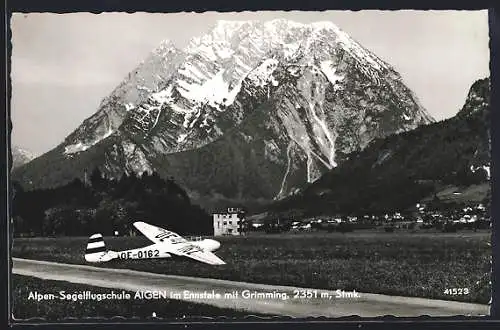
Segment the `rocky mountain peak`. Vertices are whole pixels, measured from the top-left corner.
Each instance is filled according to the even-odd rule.
[[[192,39],[184,50],[178,50],[170,41],[165,41],[131,72],[101,104],[100,108],[61,144],[49,157],[57,157],[61,167],[69,169],[70,164],[84,165],[79,159],[85,158],[93,166],[98,166],[109,176],[119,176],[123,173],[154,171],[166,176],[173,176],[192,194],[211,197],[265,199],[282,198],[300,189],[305,183],[314,181],[325,172],[343,161],[347,154],[364,148],[371,140],[429,123],[433,120],[391,67],[330,22],[305,24],[279,19],[267,22],[253,21],[221,21],[205,34]]]
[[[16,168],[23,165],[27,163],[35,158],[34,154],[29,151],[26,150],[15,145],[12,145],[11,149],[12,161],[12,168]]]
[[[484,78],[476,81],[470,88],[464,105],[458,114],[465,115],[470,115],[476,113],[483,112],[487,107],[489,103],[490,93],[490,78]]]

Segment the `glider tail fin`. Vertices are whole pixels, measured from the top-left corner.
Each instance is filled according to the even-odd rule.
[[[89,237],[85,253],[85,260],[88,262],[101,262],[108,261],[112,259],[110,253],[106,248],[104,240],[102,234],[95,234]]]

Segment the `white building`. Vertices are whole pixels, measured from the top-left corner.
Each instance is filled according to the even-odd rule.
[[[224,213],[214,213],[213,216],[214,236],[231,235],[241,235],[241,220],[238,216],[239,210],[235,209],[228,209],[228,211]]]

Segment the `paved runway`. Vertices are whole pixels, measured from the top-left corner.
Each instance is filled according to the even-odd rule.
[[[402,316],[420,316],[489,315],[489,306],[485,305],[419,298],[401,297],[362,293],[356,293],[357,297],[352,297],[353,293],[348,293],[341,298],[337,291],[320,290],[259,284],[202,278],[158,274],[122,269],[114,269],[13,258],[13,273],[51,280],[58,280],[120,290],[158,292],[175,293],[180,295],[178,299],[221,307],[244,310],[253,313],[261,313],[297,317],[320,316],[335,317],[356,315],[370,317],[387,315]],[[221,298],[204,296],[212,293],[219,294]],[[257,298],[248,298],[245,294],[257,294]],[[225,296],[225,294],[237,292],[238,296]],[[187,296],[185,290],[189,294],[198,294],[198,297]],[[285,293],[289,299],[282,299]],[[267,296],[260,296],[267,293]]]

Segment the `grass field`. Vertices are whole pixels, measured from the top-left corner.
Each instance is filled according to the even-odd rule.
[[[126,268],[159,273],[205,277],[270,284],[288,285],[324,289],[341,289],[362,292],[421,297],[482,303],[488,303],[490,296],[489,280],[491,249],[489,245],[491,233],[487,231],[450,233],[400,232],[390,233],[365,231],[343,234],[337,233],[284,234],[262,235],[242,237],[220,237],[221,247],[216,253],[228,264],[215,267],[187,260],[174,260],[164,259],[152,261],[123,260],[97,265],[102,267]],[[86,264],[83,258],[87,238],[35,238],[15,239],[12,255],[16,257],[81,264]],[[150,243],[143,237],[104,238],[108,248],[116,250],[134,248]],[[466,295],[448,295],[443,291],[454,288],[468,288],[470,293]]]
[[[172,320],[181,320],[211,317],[233,317],[250,316],[246,312],[219,308],[208,305],[191,303],[181,301],[165,299],[157,300],[149,300],[133,299],[134,293],[130,292],[132,299],[128,300],[103,300],[99,302],[91,300],[58,300],[60,299],[37,301],[32,299],[28,299],[30,292],[47,293],[52,293],[59,297],[59,292],[63,290],[69,293],[89,291],[93,294],[101,294],[110,293],[112,290],[90,286],[58,281],[49,281],[26,276],[12,275],[11,279],[12,297],[12,315],[16,321],[42,319],[48,321],[59,321],[64,320],[90,318],[110,319],[124,317],[128,319],[144,320],[150,318],[155,312],[157,318]],[[119,290],[113,290],[117,294],[122,292]]]

